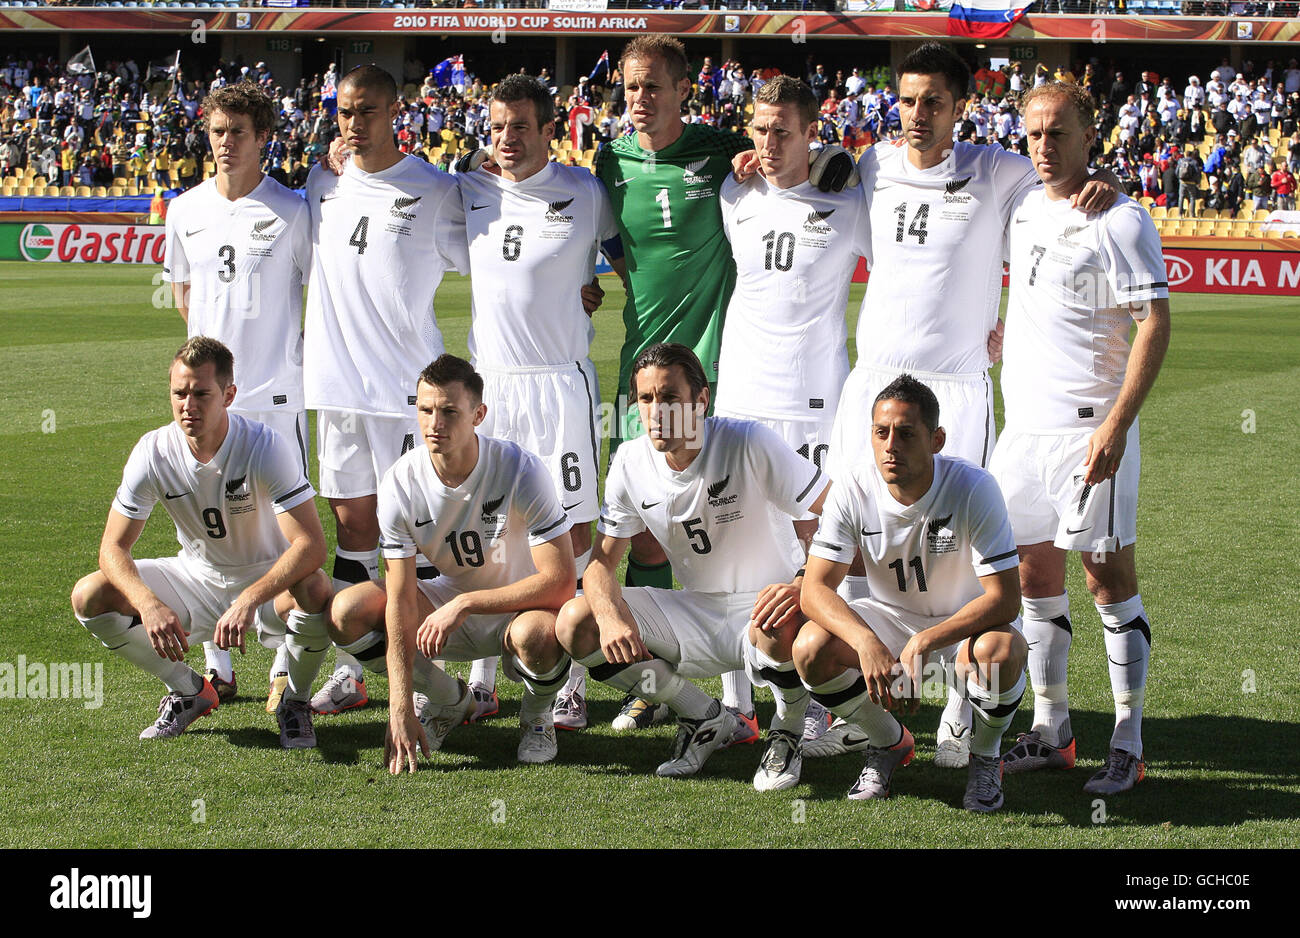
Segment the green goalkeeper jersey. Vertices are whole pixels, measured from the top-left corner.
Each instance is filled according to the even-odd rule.
[[[594,170],[607,189],[622,238],[629,285],[624,313],[625,333],[616,401],[626,402],[631,366],[640,352],[656,342],[677,342],[693,349],[703,365],[711,386],[715,385],[724,314],[737,277],[730,247],[723,229],[719,195],[736,153],[754,148],[749,137],[699,124],[686,124],[678,141],[655,153],[641,149],[634,134],[616,139],[599,152]],[[641,434],[635,408],[620,423],[624,440]]]

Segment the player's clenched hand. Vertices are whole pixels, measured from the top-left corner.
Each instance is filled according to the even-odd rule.
[[[415,774],[418,765],[419,753],[423,752],[426,759],[430,756],[429,743],[424,729],[412,711],[401,712],[394,710],[391,714],[386,733],[383,758],[391,774],[400,775],[404,770]]]
[[[594,278],[590,283],[582,286],[580,292],[584,310],[589,317],[599,308],[603,300],[605,292],[599,283],[598,278]]]
[[[214,640],[218,647],[222,649],[238,648],[242,655],[245,651],[245,635],[255,622],[257,607],[239,597],[226,611],[215,625]]]
[[[321,156],[320,165],[335,175],[342,175],[345,165],[352,155],[351,149],[347,147],[341,136],[336,136],[332,141],[328,151]]]
[[[732,162],[733,174],[738,182],[744,182],[761,171],[760,162],[757,152],[751,149],[737,153]]]
[[[1090,485],[1096,485],[1114,476],[1120,465],[1126,446],[1126,431],[1108,419],[1093,433],[1089,440],[1085,466],[1084,483]]]
[[[461,607],[457,600],[453,600],[447,604],[437,609],[426,618],[417,631],[416,642],[418,648],[427,658],[437,658],[445,647],[452,633],[461,626],[468,616],[468,612]]]
[[[638,661],[647,660],[652,657],[643,642],[635,625],[626,621],[612,624],[599,624],[599,634],[601,651],[608,663],[615,664],[628,664]]]
[[[989,334],[987,344],[987,352],[990,365],[998,363],[1002,358],[1005,329],[1005,321],[998,319],[994,328]]]
[[[757,596],[750,618],[751,623],[766,631],[775,631],[790,625],[802,624],[805,620],[801,610],[800,599],[800,587],[792,583],[779,583],[765,586]]]
[[[892,709],[894,704],[890,690],[891,684],[898,673],[898,662],[883,643],[874,637],[858,649],[858,654],[860,665],[870,698],[873,702],[887,709]]]
[[[176,614],[166,605],[160,602],[156,605],[140,611],[141,620],[155,652],[159,657],[181,662],[189,648],[186,634]]]
[[[1105,182],[1093,178],[1084,186],[1082,190],[1071,197],[1071,205],[1076,208],[1089,214],[1097,213],[1105,210],[1115,203],[1118,194],[1116,189]]]

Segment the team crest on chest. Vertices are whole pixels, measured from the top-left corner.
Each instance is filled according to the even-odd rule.
[[[226,479],[224,483],[226,505],[228,513],[232,515],[243,513],[255,510],[256,506],[250,502],[251,492],[247,482],[247,472],[239,476]]]
[[[949,527],[953,516],[950,512],[947,516],[933,519],[927,521],[927,551],[932,554],[939,554],[957,551],[957,540],[955,534]]]
[[[504,494],[496,498],[484,501],[481,505],[480,516],[485,536],[490,539],[500,537],[506,533],[507,514],[498,512],[505,499]]]

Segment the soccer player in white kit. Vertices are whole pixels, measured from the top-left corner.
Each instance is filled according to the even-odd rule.
[[[1035,693],[1034,726],[1006,753],[1006,772],[1073,767],[1077,750],[1068,711],[1067,664],[1072,635],[1065,581],[1067,550],[1080,552],[1087,584],[1102,621],[1117,720],[1105,766],[1083,786],[1088,793],[1111,794],[1131,789],[1144,775],[1141,723],[1151,638],[1149,622],[1138,590],[1134,552],[1139,471],[1138,411],[1155,381],[1169,343],[1170,321],[1167,280],[1159,235],[1145,210],[1125,196],[1098,216],[1082,220],[1067,201],[1086,182],[1088,153],[1095,134],[1093,100],[1075,85],[1052,82],[1031,91],[1023,102],[1031,157],[1045,186],[1026,195],[1014,211],[1010,234],[1011,278],[1002,379],[1006,425],[990,465],[1007,499],[1021,559],[1020,571],[1031,682]],[[1127,340],[1134,320],[1138,326],[1131,349]]]
[[[338,544],[333,572],[337,588],[377,577],[379,528],[375,511],[380,478],[402,453],[415,447],[419,434],[412,388],[421,369],[444,351],[433,307],[435,293],[447,269],[469,272],[463,213],[455,180],[422,160],[401,154],[393,141],[392,120],[400,106],[392,77],[374,65],[353,68],[339,83],[338,120],[341,135],[352,154],[339,177],[320,165],[312,169],[307,185],[314,251],[306,314],[304,379],[307,406],[316,409],[321,493],[329,499],[337,526]],[[367,702],[360,664],[342,655],[331,677],[312,700],[317,712],[335,712]]]
[[[597,491],[600,433],[600,395],[596,370],[588,354],[595,331],[580,290],[594,275],[597,248],[602,248],[618,274],[623,275],[622,245],[604,188],[589,171],[548,161],[554,131],[554,108],[550,92],[538,79],[520,74],[506,77],[493,90],[489,106],[493,168],[483,166],[457,176],[466,222],[472,279],[473,319],[468,341],[474,367],[482,374],[487,412],[481,434],[512,441],[542,458],[570,520],[577,577],[581,579],[591,547],[591,524],[600,512]],[[587,724],[581,667],[557,703],[556,726],[578,730]],[[485,697],[495,713],[496,658],[475,663],[470,683],[481,711]]]
[[[987,370],[997,354],[1003,250],[1011,206],[1020,195],[1039,184],[1029,160],[1000,148],[953,141],[953,127],[962,114],[970,73],[965,63],[948,46],[926,42],[900,62],[899,107],[906,146],[880,143],[863,154],[858,166],[870,205],[872,270],[857,323],[857,359],[844,387],[831,441],[833,478],[839,464],[849,468],[869,454],[869,423],[863,419],[879,390],[905,371],[927,384],[939,399],[947,434],[945,453],[985,467],[995,441],[992,383]],[[966,767],[969,748],[970,709],[954,691],[940,721],[938,766]],[[1114,187],[1095,181],[1076,199],[1080,212],[1110,204],[1120,184],[1110,175]],[[845,587],[854,596],[862,583],[852,578]]]
[[[236,396],[230,350],[214,339],[199,336],[186,341],[171,364],[169,383],[174,422],[144,435],[132,451],[111,508],[100,547],[99,570],[79,580],[71,598],[77,619],[108,648],[165,683],[169,691],[160,703],[158,719],[140,738],[172,738],[220,703],[212,683],[183,663],[190,639],[214,639],[221,648],[244,647],[247,630],[270,628],[287,637],[288,685],[277,708],[281,744],[287,748],[313,747],[316,742],[308,696],[328,646],[324,612],[333,590],[321,568],[327,554],[325,539],[298,449],[275,430],[227,411]],[[175,525],[181,550],[176,557],[134,560],[131,553],[155,504],[161,501]]]
[[[558,751],[550,707],[568,672],[569,660],[554,637],[556,612],[574,593],[575,578],[568,519],[541,460],[514,443],[477,434],[487,409],[482,400],[483,382],[466,360],[443,354],[420,373],[415,393],[423,445],[403,455],[384,476],[379,493],[379,514],[387,573],[383,582],[360,583],[340,593],[331,606],[330,629],[336,643],[378,673],[387,673],[390,683],[390,722],[384,757],[391,772],[415,771],[419,751],[437,751],[452,728],[465,720],[476,702],[466,683],[434,666],[433,659],[468,661],[505,654],[508,673],[526,684],[520,710],[519,761],[531,763],[550,762]],[[417,553],[442,571],[435,579],[416,578]]]
[[[721,344],[716,415],[762,422],[818,467],[827,467],[832,424],[849,367],[845,312],[852,274],[859,257],[870,255],[870,229],[863,187],[823,192],[809,181],[808,146],[817,139],[819,117],[816,97],[805,83],[788,76],[776,76],[757,93],[751,131],[762,172],[742,182],[730,177],[720,190],[723,225],[737,266],[737,282],[728,304]],[[811,513],[793,522],[800,541],[809,542],[818,524]],[[740,674],[738,710],[752,719],[753,704],[748,682]],[[812,721],[824,729],[824,712]]]
[[[760,791],[788,788],[798,781],[798,742],[808,696],[796,678],[788,650],[799,625],[798,577],[804,554],[789,519],[820,511],[829,483],[823,471],[794,452],[773,431],[755,422],[705,416],[709,393],[706,375],[694,352],[680,344],[656,344],[641,352],[632,366],[631,385],[647,435],[621,444],[611,463],[591,562],[584,577],[584,594],[565,605],[555,626],[561,645],[590,670],[591,676],[617,689],[669,707],[677,714],[679,727],[671,757],[655,770],[660,777],[696,774],[710,754],[731,739],[737,717],[689,680],[745,669],[753,681],[771,686],[778,702],[767,749],[753,783]],[[619,586],[615,573],[633,535],[648,530],[665,549],[683,589]]]
[[[260,159],[275,121],[275,103],[251,82],[240,82],[214,91],[203,101],[203,113],[217,174],[171,201],[167,216],[163,278],[172,283],[175,302],[191,337],[205,335],[222,341],[234,355],[239,393],[229,412],[269,425],[297,447],[305,473],[307,464],[302,368],[302,298],[311,260],[311,230],[307,205],[300,197],[260,171]],[[204,642],[208,677],[223,702],[234,698],[237,688],[229,651]],[[274,712],[287,683],[287,654],[283,635],[266,634],[265,639],[277,650],[269,678],[268,712]]]
[[[973,705],[974,718],[964,808],[988,813],[1002,806],[1000,741],[1023,695],[1026,648],[1017,619],[1020,602],[1016,549],[1006,507],[992,475],[968,462],[941,454],[945,439],[937,397],[923,383],[905,374],[879,392],[869,415],[874,459],[863,459],[835,484],[810,551],[801,595],[807,619],[792,649],[798,672],[809,692],[850,727],[844,744],[866,751],[865,767],[847,797],[858,800],[889,797],[893,772],[914,757],[914,738],[894,712],[915,712],[928,655],[938,659],[945,675],[955,663],[956,684]],[[856,549],[865,558],[870,596],[847,600],[836,593]]]

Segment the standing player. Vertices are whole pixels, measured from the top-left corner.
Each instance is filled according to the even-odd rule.
[[[802,618],[797,603],[803,553],[788,519],[820,511],[829,485],[822,471],[793,452],[775,433],[758,423],[706,416],[709,394],[705,372],[690,348],[662,343],[643,350],[632,367],[631,384],[648,435],[622,444],[611,462],[593,556],[584,579],[584,595],[566,604],[555,627],[562,646],[591,670],[591,677],[677,713],[679,727],[671,758],[656,769],[661,777],[696,774],[710,754],[732,738],[737,721],[733,713],[688,680],[746,669],[753,682],[770,685],[778,701],[768,747],[753,783],[758,790],[778,790],[798,783],[799,738],[808,696],[796,679],[789,649]],[[645,530],[665,546],[684,588],[679,590],[644,587],[619,588],[614,574],[632,536]]]
[[[330,608],[335,643],[390,679],[390,723],[384,756],[391,772],[415,771],[419,751],[439,750],[447,734],[473,711],[475,699],[465,682],[437,668],[431,659],[467,661],[503,654],[526,687],[520,707],[519,761],[534,763],[551,761],[557,753],[551,706],[570,664],[555,639],[555,611],[574,595],[574,570],[568,520],[541,461],[516,444],[476,434],[485,414],[482,379],[465,360],[444,354],[421,371],[416,387],[418,418],[424,445],[404,454],[384,476],[379,493],[379,512],[387,574],[384,581],[360,583],[340,593]],[[434,579],[416,578],[417,552],[443,573]],[[412,697],[417,690],[423,697],[418,715]]]
[[[455,181],[422,160],[401,154],[393,140],[392,121],[401,106],[392,76],[368,64],[349,71],[339,83],[337,116],[341,135],[352,154],[339,177],[317,165],[307,180],[307,202],[311,213],[314,253],[306,316],[305,383],[307,405],[318,410],[317,426],[322,494],[329,498],[339,534],[333,574],[338,588],[377,577],[379,529],[375,506],[379,481],[398,456],[414,447],[419,432],[411,386],[422,367],[444,351],[433,307],[434,295],[446,270],[468,271],[463,212]],[[328,713],[363,705],[367,699],[360,664],[343,654],[332,676],[312,700],[317,712]]]
[[[731,177],[721,187],[722,220],[739,276],[728,306],[721,346],[716,412],[721,416],[757,420],[775,431],[789,446],[821,468],[825,465],[840,392],[849,371],[845,310],[852,274],[859,257],[870,255],[870,229],[864,190],[859,187],[824,193],[809,181],[808,147],[818,136],[818,104],[810,88],[790,76],[776,76],[757,93],[751,133],[763,172],[742,183]],[[794,521],[800,541],[809,542],[818,524],[812,515]],[[825,726],[825,715],[818,704],[809,707],[814,736]],[[752,697],[745,695],[746,711],[752,711]]]
[[[845,746],[866,751],[866,764],[848,797],[859,800],[889,797],[893,772],[914,757],[913,737],[891,711],[915,711],[926,657],[932,655],[951,668],[973,704],[974,719],[964,808],[991,813],[1003,805],[999,743],[1023,695],[1026,647],[1016,622],[1020,602],[1016,551],[1005,504],[993,478],[984,469],[939,453],[945,442],[938,401],[927,386],[905,374],[879,392],[871,410],[872,461],[862,460],[836,482],[811,549],[802,590],[803,607],[808,619],[793,647],[794,662],[806,688],[851,729]],[[865,558],[870,596],[846,600],[837,593],[855,550]]]
[[[900,66],[899,109],[906,146],[882,143],[865,152],[858,166],[870,205],[872,267],[887,275],[869,280],[857,324],[857,361],[844,386],[831,441],[835,464],[849,470],[869,453],[868,424],[863,419],[879,390],[904,371],[927,383],[939,399],[947,432],[946,453],[986,467],[995,439],[992,385],[987,369],[997,353],[1003,245],[1012,204],[1039,181],[1028,159],[996,147],[953,142],[953,127],[962,115],[971,71],[953,50],[937,43],[926,43],[905,57]],[[954,768],[967,766],[969,750],[970,709],[954,690],[940,722],[937,765]],[[1074,202],[1090,211],[1112,202],[1119,180],[1113,188],[1094,181]],[[852,598],[863,585],[855,576],[845,586]]]
[[[310,486],[296,448],[273,429],[227,411],[236,396],[233,358],[224,344],[207,337],[193,337],[177,353],[170,367],[170,395],[174,422],[140,438],[129,459],[106,524],[100,550],[99,570],[78,581],[71,598],[77,619],[108,648],[167,685],[157,720],[140,738],[175,737],[220,703],[212,683],[183,662],[191,638],[214,639],[221,648],[244,647],[246,633],[278,619],[269,602],[279,597],[287,620],[272,623],[286,637],[288,685],[276,710],[282,747],[316,746],[308,695],[328,647],[324,611],[332,593],[329,581],[320,568],[328,552]],[[161,501],[174,523],[182,549],[175,558],[133,560],[131,553],[155,504]]]
[[[1170,321],[1167,281],[1159,236],[1146,211],[1125,196],[1098,217],[1083,220],[1068,206],[1087,180],[1087,156],[1095,134],[1093,99],[1073,85],[1052,82],[1029,91],[1023,103],[1031,158],[1045,186],[1026,195],[1014,211],[1011,229],[1011,286],[1002,381],[1007,423],[991,464],[1009,504],[1018,547],[1035,709],[1033,726],[1005,756],[1006,772],[1073,767],[1077,753],[1068,711],[1067,662],[1072,637],[1065,583],[1066,551],[1080,551],[1087,584],[1103,623],[1116,721],[1105,766],[1083,786],[1090,793],[1111,794],[1131,789],[1144,775],[1141,723],[1151,638],[1149,622],[1138,590],[1134,553],[1139,467],[1138,413],[1157,376],[1169,343]],[[1131,351],[1128,340],[1132,320],[1138,323]]]
[[[241,390],[230,411],[273,428],[297,447],[305,473],[307,464],[302,367],[302,295],[311,260],[311,233],[308,207],[300,197],[261,172],[259,162],[276,117],[274,102],[252,83],[242,82],[213,91],[201,106],[216,167],[215,176],[173,200],[167,213],[164,279],[172,282],[175,301],[191,337],[206,334],[230,347],[236,363],[235,383]],[[234,698],[237,687],[229,652],[205,641],[207,675],[223,703]],[[277,649],[270,676],[267,710],[274,713],[287,682],[287,651],[282,633],[258,636]]]
[[[594,275],[596,249],[601,245],[620,276],[624,273],[618,232],[603,186],[585,169],[549,162],[549,145],[554,135],[554,113],[549,90],[535,78],[519,74],[505,77],[493,90],[489,108],[494,172],[483,166],[457,176],[466,220],[473,293],[473,321],[468,341],[475,368],[484,376],[487,413],[481,433],[510,441],[541,457],[573,526],[570,531],[578,578],[582,576],[591,548],[591,523],[598,516],[599,388],[589,349],[595,331],[579,291]],[[585,686],[570,688],[557,710],[557,726],[569,730],[586,726]],[[496,658],[475,663],[470,685],[478,701],[490,700],[495,711]]]

